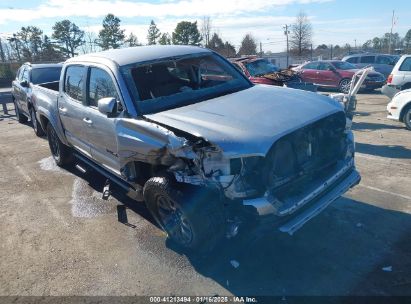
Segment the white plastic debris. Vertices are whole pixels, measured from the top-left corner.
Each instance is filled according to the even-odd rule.
[[[382,270],[386,272],[392,272],[392,266],[385,266],[387,267],[383,267]]]
[[[234,268],[238,268],[240,264],[239,262],[235,260],[231,260],[230,262],[231,264]]]

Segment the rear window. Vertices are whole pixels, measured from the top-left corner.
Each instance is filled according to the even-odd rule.
[[[31,76],[31,82],[34,84],[40,84],[59,81],[60,77],[61,67],[55,67],[51,68],[50,67],[46,68],[38,68],[32,69]]]
[[[362,56],[360,62],[360,63],[373,64],[375,61],[375,56]]]
[[[409,57],[405,59],[401,65],[399,69],[401,71],[411,71],[411,57]]]
[[[64,92],[69,96],[74,99],[78,101],[83,101],[83,89],[85,69],[83,66],[69,66],[66,70],[65,79]]]

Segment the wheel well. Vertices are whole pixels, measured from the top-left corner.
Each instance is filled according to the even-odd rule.
[[[401,111],[399,118],[400,121],[403,122],[403,119],[405,114],[408,110],[409,109],[411,108],[411,101],[409,101],[407,105],[403,107],[403,109]]]
[[[411,83],[407,83],[401,86],[402,91],[403,90],[410,89],[411,87]]]
[[[49,122],[49,120],[43,115],[41,115],[40,118],[40,123],[44,131],[45,129],[46,131],[47,125]]]

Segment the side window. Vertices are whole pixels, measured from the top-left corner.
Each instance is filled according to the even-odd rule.
[[[350,63],[354,64],[358,63],[358,57],[350,57],[352,58],[348,58],[346,61]]]
[[[83,100],[83,85],[84,71],[85,71],[83,66],[70,66],[66,69],[64,87],[64,92],[72,98],[80,102],[84,101]]]
[[[119,100],[119,97],[117,93],[116,87],[112,79],[109,74],[105,71],[101,69],[92,67],[90,69],[88,91],[88,102],[89,106],[97,107],[99,99],[107,97],[113,97]]]
[[[309,69],[316,70],[318,69],[318,65],[320,65],[316,62],[312,62],[310,63],[309,63],[304,66],[303,65],[303,69]]]
[[[327,63],[321,62],[323,63],[319,63],[318,66],[318,70],[324,70],[322,71],[328,70],[332,67]]]
[[[362,56],[360,62],[360,63],[373,64],[375,61],[375,56]]]
[[[411,57],[409,57],[405,59],[401,65],[399,69],[401,71],[411,71]]]
[[[376,61],[377,64],[385,64],[389,65],[392,64],[393,59],[387,56],[377,56]]]

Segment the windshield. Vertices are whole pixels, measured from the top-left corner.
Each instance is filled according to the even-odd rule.
[[[31,82],[34,84],[39,84],[59,81],[60,77],[60,74],[62,67],[48,67],[46,68],[36,68],[32,69],[31,76]]]
[[[332,65],[337,69],[342,70],[346,70],[359,69],[356,66],[350,63],[342,61],[338,61],[336,62],[332,62]]]
[[[276,66],[267,60],[265,59],[260,59],[262,60],[258,60],[251,62],[245,64],[246,67],[251,76],[259,76],[276,72],[279,70]]]
[[[168,109],[180,107],[245,89],[252,85],[233,66],[215,54],[205,53],[207,54],[191,55],[148,63],[131,65],[122,67],[121,71],[133,96],[139,110],[144,114],[160,112]]]

